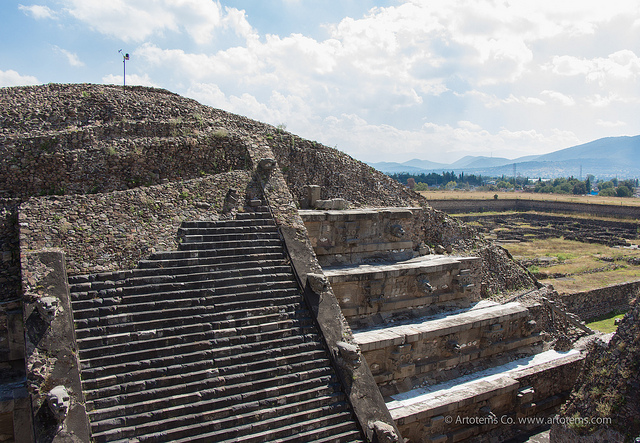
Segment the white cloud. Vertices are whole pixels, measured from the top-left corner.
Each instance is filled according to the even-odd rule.
[[[402,130],[390,125],[373,125],[356,115],[330,116],[323,121],[322,132],[316,139],[345,151],[357,158],[367,161],[401,161],[412,158],[419,158],[448,163],[467,155],[492,155],[496,157],[516,158],[534,153],[545,153],[571,146],[582,142],[572,131],[548,130],[544,132],[532,129],[515,131],[504,129],[494,132],[487,131],[482,126],[466,121],[460,121],[455,126],[428,122],[417,130]]]
[[[550,65],[547,65],[547,69],[551,69],[555,73],[559,75],[570,76],[575,76],[580,75],[584,76],[587,82],[596,82],[601,86],[605,86],[611,83],[622,81],[633,81],[637,79],[640,74],[640,59],[633,51],[624,49],[611,54],[605,58],[598,58],[588,59],[571,56],[558,56],[554,57]]]
[[[286,123],[290,131],[334,145],[364,159],[388,155],[392,159],[439,155],[451,149],[458,153],[513,152],[527,154],[570,146],[570,142],[584,142],[625,120],[627,128],[640,130],[624,113],[610,112],[623,104],[629,112],[640,100],[636,92],[640,62],[634,50],[611,46],[614,32],[623,32],[631,43],[640,31],[620,26],[639,16],[637,0],[612,0],[606,4],[571,0],[541,0],[537,2],[438,0],[410,0],[391,2],[394,6],[373,8],[363,15],[343,18],[325,26],[325,39],[307,34],[260,32],[248,20],[263,10],[248,7],[250,14],[212,0],[111,0],[64,0],[71,15],[101,33],[139,45],[133,52],[139,77],[127,75],[127,84],[158,84],[223,109],[273,124]],[[103,80],[121,85],[122,76],[107,76]],[[318,25],[316,17],[309,17],[310,28]]]
[[[66,50],[54,45],[53,48],[55,52],[61,54],[66,57],[69,64],[74,67],[81,67],[86,65],[79,59],[79,57],[74,53],[69,52],[71,51]]]
[[[534,97],[528,97],[520,96],[522,97],[517,97],[512,94],[507,98],[501,101],[506,104],[535,105],[545,105],[544,101],[538,98]]]
[[[30,15],[37,20],[44,19],[57,19],[57,14],[47,6],[41,5],[36,5],[26,6],[19,3],[18,9],[22,11],[26,14]]]
[[[1,71],[0,69],[0,87],[20,86],[29,85],[33,85],[41,83],[33,76],[28,76],[22,75],[17,72],[13,70]]]
[[[544,90],[541,94],[564,106],[571,106],[575,105],[575,100],[571,97],[564,94],[558,91]]]
[[[165,32],[186,33],[198,44],[205,44],[211,42],[217,29],[230,28],[240,35],[246,37],[252,34],[244,13],[234,8],[226,8],[226,16],[219,1],[207,0],[139,0],[135,2],[127,2],[123,0],[66,0],[69,13],[77,19],[86,23],[98,32],[120,39],[125,42],[141,42],[154,35],[161,35]]]
[[[135,74],[126,74],[126,86],[139,86],[158,87],[159,85],[151,80],[147,74],[142,76]],[[110,74],[102,78],[102,83],[106,84],[123,85],[123,76]]]
[[[609,128],[616,128],[620,127],[627,126],[627,123],[624,122],[619,120],[615,121],[607,121],[600,119],[599,118],[596,122],[597,125],[602,127]]]

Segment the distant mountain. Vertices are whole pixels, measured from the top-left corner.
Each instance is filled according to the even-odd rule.
[[[446,164],[440,163],[428,161],[428,160],[413,159],[402,163],[402,165],[407,166],[414,167],[422,169],[435,169],[449,166]]]
[[[398,173],[405,172],[413,174],[448,171],[495,176],[512,176],[515,164],[516,174],[533,178],[577,177],[592,174],[599,178],[640,178],[640,136],[609,137],[542,155],[532,155],[510,160],[505,158],[480,156],[467,156],[451,164],[444,164],[415,159],[402,163],[389,162],[369,163],[375,168],[386,173]]]
[[[636,163],[640,163],[640,135],[632,137],[625,136],[619,137],[609,137],[600,139],[584,144],[564,149],[540,156],[536,159],[539,161],[572,161],[577,159],[604,160],[623,165],[629,162]]]
[[[514,160],[498,157],[474,156],[467,156],[451,164],[452,167],[461,168],[482,168],[503,166],[509,164],[513,164]]]

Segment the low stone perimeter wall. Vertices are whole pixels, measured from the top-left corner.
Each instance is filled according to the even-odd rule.
[[[449,213],[463,213],[493,211],[538,211],[564,213],[575,213],[588,214],[596,216],[608,217],[631,218],[636,219],[640,218],[640,207],[621,206],[613,205],[563,202],[547,200],[530,200],[523,198],[512,198],[510,199],[494,199],[490,200],[470,199],[442,200],[429,200],[429,204],[434,208]]]
[[[583,320],[588,320],[609,314],[615,311],[625,311],[629,309],[632,301],[637,297],[640,292],[640,280],[628,283],[613,285],[584,292],[569,294],[561,294],[559,299],[567,310],[577,315]]]
[[[174,250],[177,246],[176,232],[183,220],[210,220],[225,216],[225,200],[230,188],[237,190],[236,201],[230,211],[241,209],[247,199],[260,194],[248,171],[233,171],[228,173],[191,180],[106,194],[65,196],[44,198],[33,198],[21,205],[19,217],[20,243],[22,250],[41,250],[47,248],[60,248],[65,254],[68,275],[78,275],[134,268],[140,260],[145,258],[157,250]]]

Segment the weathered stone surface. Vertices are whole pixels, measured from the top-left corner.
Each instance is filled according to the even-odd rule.
[[[393,263],[382,263],[326,268],[325,273],[330,280],[344,314],[353,327],[363,327],[388,322],[394,319],[403,319],[435,314],[442,311],[466,307],[479,299],[479,260],[472,258],[461,258],[430,255]]]
[[[257,190],[248,172],[236,171],[215,176],[106,194],[64,196],[44,198],[32,198],[20,206],[20,231],[21,247],[25,250],[37,250],[54,247],[64,250],[68,274],[73,275],[132,268],[140,260],[147,257],[156,250],[171,250],[176,248],[178,241],[176,234],[182,220],[214,220],[241,210],[247,200],[255,197]],[[231,188],[237,190],[233,202],[227,197]],[[198,203],[206,200],[206,207]]]
[[[77,348],[63,256],[62,252],[53,250],[28,253],[22,256],[23,287],[25,292],[24,311],[26,338],[27,384],[31,399],[33,433],[36,442],[44,441],[59,442],[80,442],[89,441],[90,435],[80,376]],[[55,312],[40,310],[36,308],[42,298],[52,298],[58,302],[48,304]]]
[[[540,426],[534,419],[541,420],[553,413],[566,397],[580,370],[584,355],[576,351],[565,354],[557,354],[552,351],[533,359],[523,359],[493,370],[479,373],[456,385],[448,383],[428,387],[394,396],[387,404],[404,437],[416,441],[504,441],[523,431]],[[532,391],[532,401],[524,403],[520,394],[524,390]],[[535,417],[532,422],[525,422],[526,417]]]

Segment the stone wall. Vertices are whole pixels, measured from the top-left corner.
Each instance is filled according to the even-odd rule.
[[[460,213],[502,211],[535,211],[565,213],[569,214],[576,213],[605,217],[614,217],[640,219],[640,207],[616,205],[577,203],[555,201],[550,197],[545,200],[537,200],[522,198],[505,198],[485,200],[473,199],[438,200],[429,200],[429,204],[436,209],[449,213]]]
[[[235,169],[246,169],[248,160],[245,146],[239,138],[212,131],[196,133],[189,127],[181,123],[125,121],[109,124],[97,124],[80,128],[75,127],[52,134],[30,134],[25,137],[0,140],[4,154],[0,162],[0,189],[11,195],[22,197],[43,194],[70,194],[107,192],[132,188],[138,186],[199,177],[206,174],[215,174]]]
[[[47,248],[59,248],[65,253],[67,272],[71,275],[94,273],[135,268],[138,262],[158,250],[174,250],[178,244],[177,230],[183,220],[214,220],[224,216],[225,199],[229,189],[237,189],[237,202],[233,211],[241,210],[246,200],[259,195],[260,191],[248,171],[233,171],[227,173],[191,180],[104,194],[60,196],[31,199],[21,205],[19,217],[21,249],[26,250],[41,250]]]
[[[364,163],[356,160],[344,153],[315,142],[306,140],[289,133],[278,130],[266,136],[266,141],[270,146],[287,182],[295,200],[300,201],[305,199],[305,185],[317,185],[321,187],[321,199],[343,198],[356,207],[395,206],[414,206],[425,202],[424,198],[401,184]]]
[[[397,422],[403,436],[413,442],[431,441],[441,443],[465,441],[483,442],[506,441],[524,431],[538,428],[556,411],[567,397],[582,367],[584,356],[579,353],[574,353],[563,358],[534,368],[510,371],[509,376],[494,380],[487,376],[484,382],[473,387],[463,385],[446,390],[421,404],[397,407],[394,402],[389,403],[392,415]]]
[[[134,87],[125,94],[121,88],[93,85],[48,85],[44,87],[3,89],[0,100],[3,110],[0,126],[0,190],[15,197],[49,194],[69,194],[107,192],[183,179],[192,179],[207,174],[214,174],[249,167],[245,141],[237,134],[232,134],[218,123],[221,112],[165,91]]]
[[[577,315],[584,321],[592,319],[609,314],[615,311],[625,311],[629,309],[632,302],[637,298],[640,291],[640,281],[632,282],[614,285],[583,292],[568,294],[560,294],[558,301],[562,303],[565,309]]]
[[[349,268],[324,269],[337,296],[343,313],[353,328],[360,328],[383,324],[391,321],[437,314],[446,310],[459,309],[469,307],[471,303],[480,300],[480,260],[472,257],[464,258],[432,255],[402,263],[365,265]]]
[[[473,229],[466,226],[447,217],[442,213],[418,207],[408,207],[402,208],[386,207],[354,210],[336,211],[305,210],[300,212],[308,231],[315,251],[322,266],[360,263],[373,260],[402,260],[430,253],[438,245],[446,247],[450,253],[455,247],[472,245],[475,240],[480,241],[479,237],[475,237]],[[434,225],[438,229],[430,229]]]
[[[420,232],[416,232],[408,226],[413,222],[414,212],[419,212],[421,208],[386,208],[382,209],[335,211],[300,211],[302,216],[313,246],[319,261],[322,266],[350,263],[359,263],[375,259],[398,260],[411,258],[418,254],[417,250],[421,241],[419,236]]]
[[[14,199],[0,199],[0,303],[19,298],[20,283],[19,274],[20,265],[19,258],[18,216],[18,209],[19,201]]]
[[[533,355],[542,341],[542,336],[533,332],[533,325],[527,309],[517,304],[508,304],[492,310],[486,309],[471,310],[453,319],[446,318],[431,320],[421,323],[414,323],[387,328],[382,336],[379,331],[374,329],[356,334],[356,339],[372,371],[378,385],[383,395],[387,396],[409,391],[425,383],[430,385],[452,379],[483,368],[505,363],[517,355]]]

